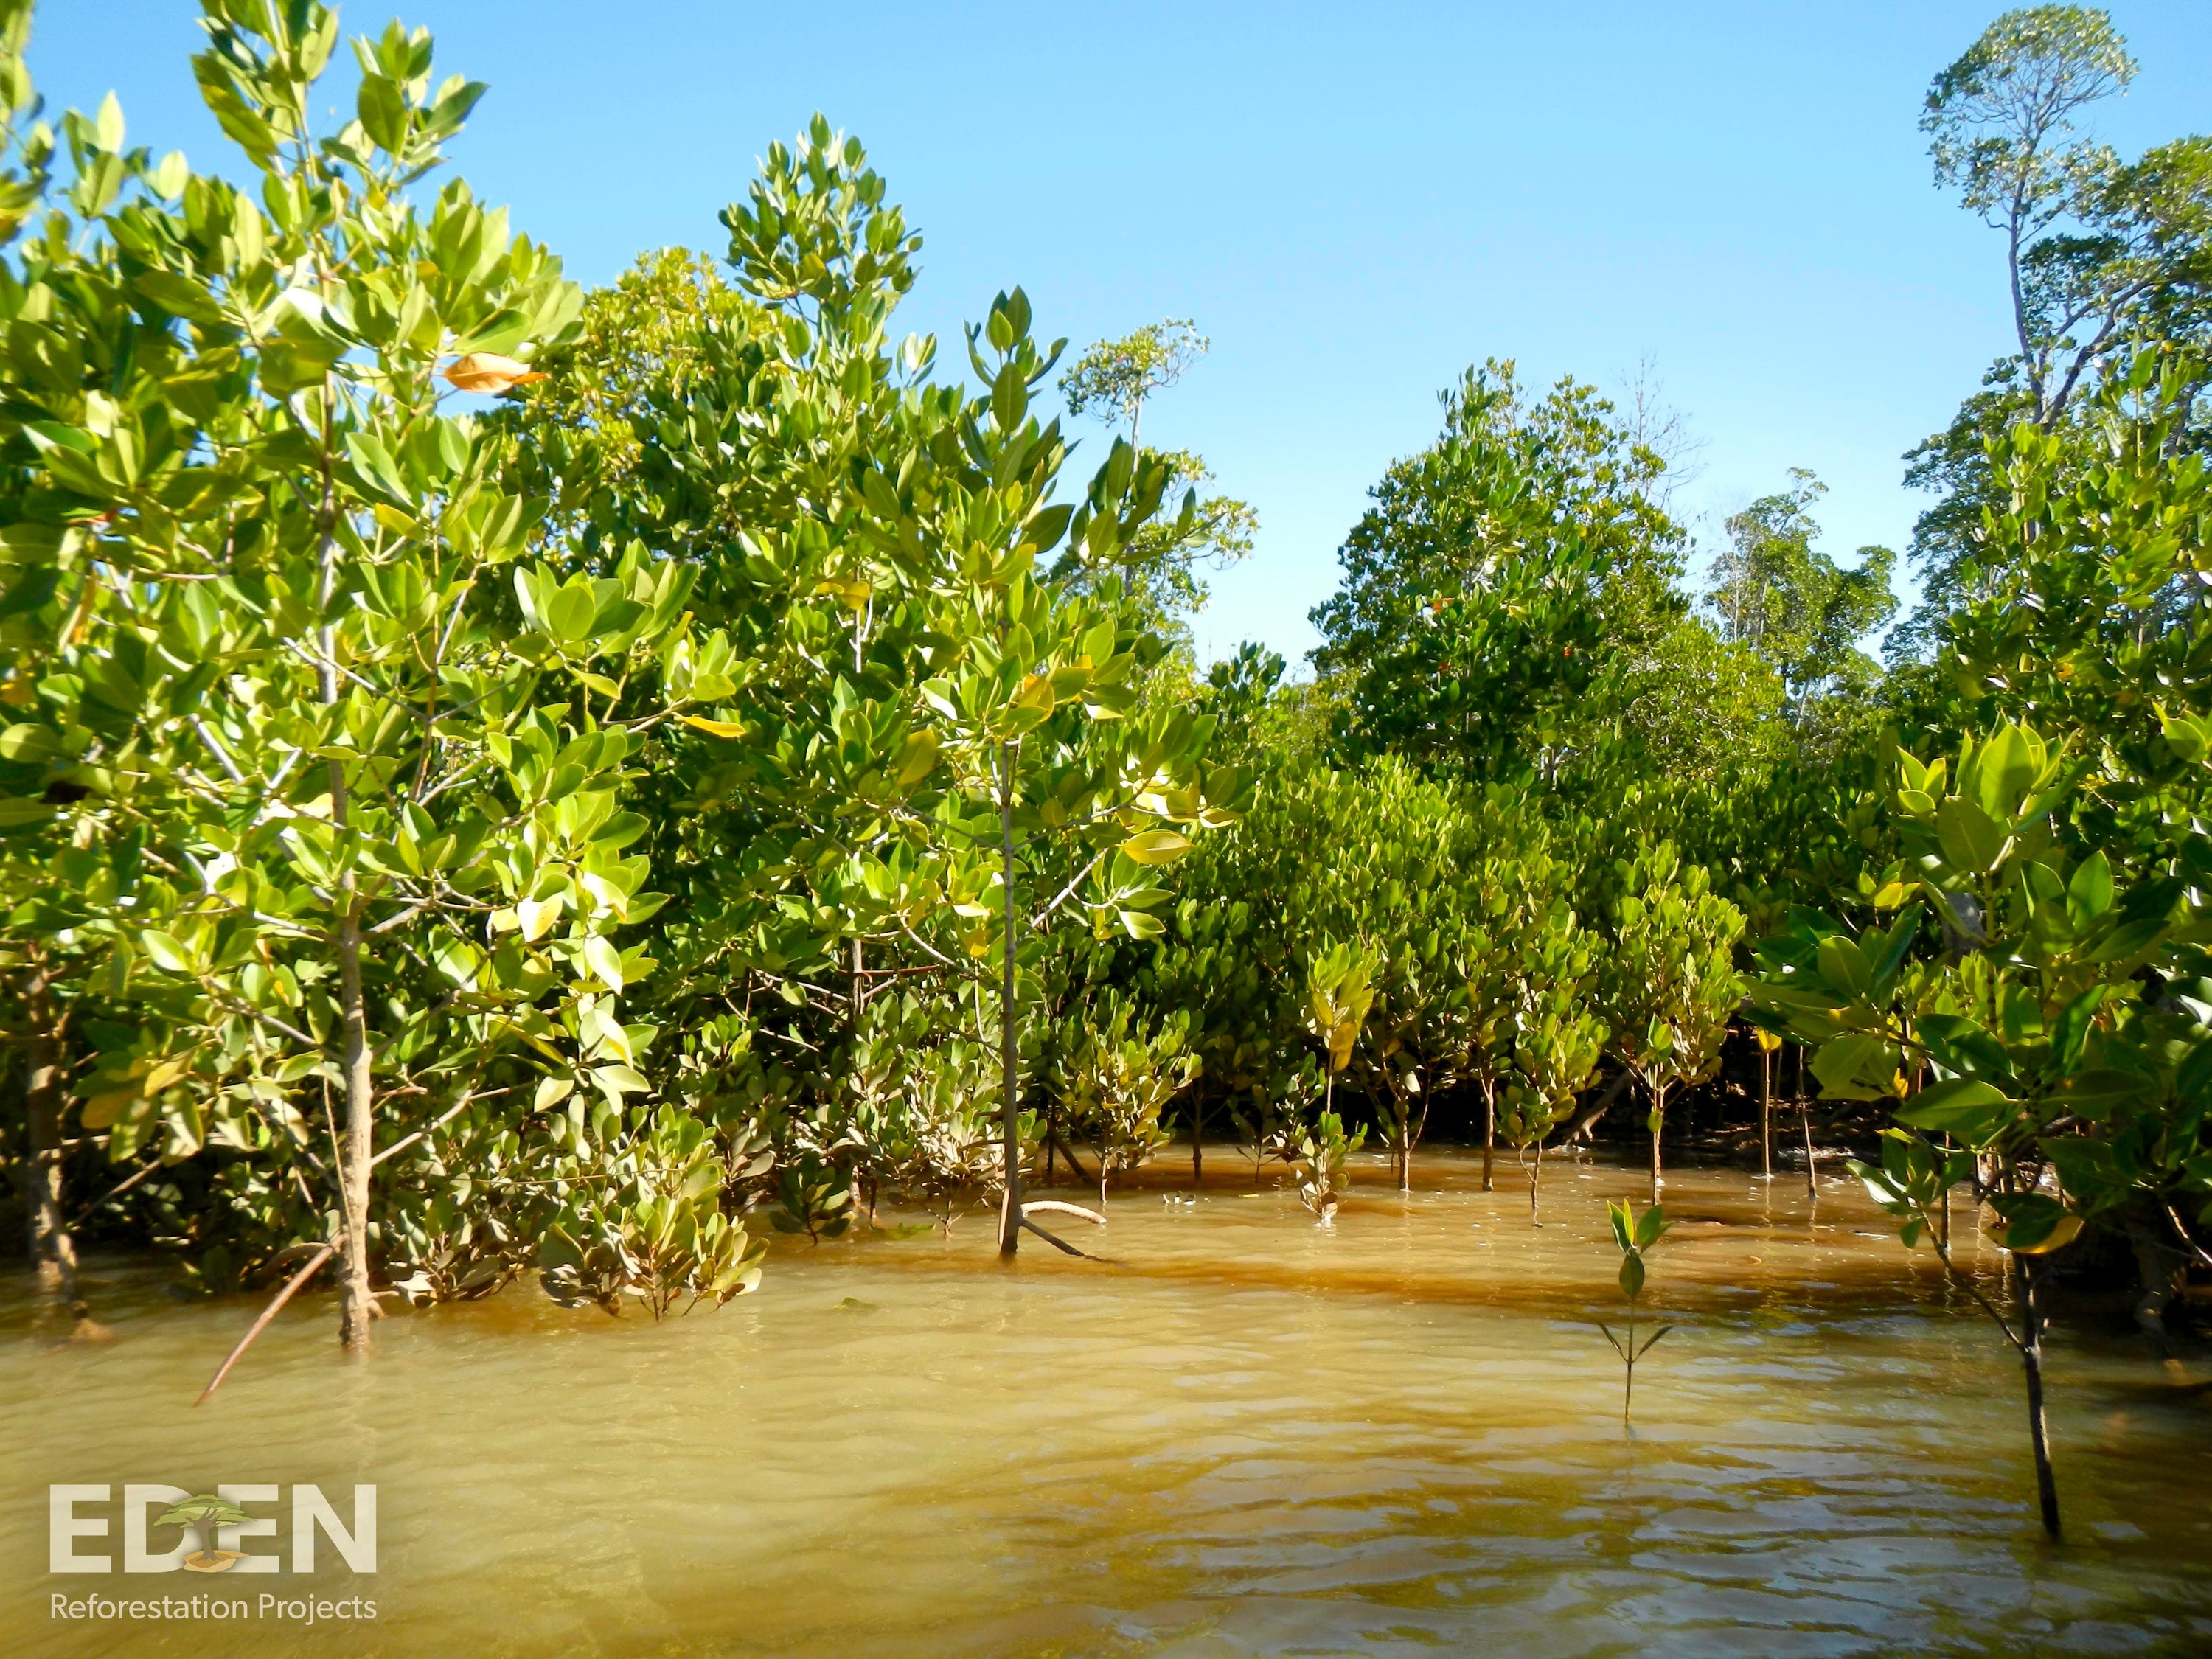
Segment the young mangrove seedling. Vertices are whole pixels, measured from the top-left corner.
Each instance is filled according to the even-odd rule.
[[[1365,1140],[1366,1127],[1361,1126],[1347,1136],[1339,1115],[1324,1109],[1298,1139],[1295,1159],[1296,1177],[1300,1200],[1323,1226],[1330,1226],[1346,1184],[1345,1170],[1349,1158]]]
[[[1615,1242],[1622,1255],[1618,1281],[1628,1304],[1626,1340],[1617,1335],[1602,1322],[1597,1322],[1626,1364],[1623,1422],[1628,1421],[1632,1399],[1633,1370],[1637,1364],[1674,1326],[1662,1325],[1638,1346],[1636,1324],[1638,1298],[1647,1279],[1644,1255],[1671,1225],[1660,1206],[1652,1204],[1639,1218],[1634,1214],[1631,1201],[1625,1200],[1609,1204],[1608,1213]]]

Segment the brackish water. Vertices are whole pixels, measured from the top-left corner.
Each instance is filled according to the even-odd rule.
[[[1682,1224],[1654,1251],[1649,1303],[1680,1325],[1638,1369],[1633,1429],[1623,1429],[1620,1364],[1589,1320],[1619,1313],[1601,1200],[1644,1187],[1633,1170],[1553,1162],[1538,1231],[1511,1163],[1483,1195],[1474,1159],[1426,1153],[1410,1201],[1370,1164],[1329,1231],[1218,1148],[1196,1202],[1174,1163],[1114,1197],[1103,1233],[1060,1217],[1113,1266],[1067,1260],[1031,1239],[1011,1271],[996,1261],[986,1215],[921,1237],[780,1244],[757,1295],[662,1323],[555,1309],[525,1284],[485,1303],[386,1319],[368,1364],[341,1358],[328,1297],[302,1294],[207,1407],[191,1401],[258,1305],[244,1298],[179,1306],[153,1268],[94,1264],[91,1288],[111,1340],[70,1345],[33,1321],[19,1277],[0,1299],[0,1390],[14,1428],[0,1444],[0,1650],[10,1655],[378,1655],[479,1659],[744,1655],[1286,1655],[1474,1652],[1499,1656],[2212,1653],[2212,1363],[2160,1367],[2108,1321],[2086,1317],[2053,1336],[2053,1425],[2069,1540],[2046,1547],[2033,1520],[2018,1369],[1993,1328],[1844,1182],[1825,1182],[1815,1207],[1795,1174],[1765,1185],[1735,1170],[1678,1172],[1666,1196]],[[379,1570],[292,1576],[47,1576],[48,1483],[319,1482],[345,1513],[354,1482],[379,1487]],[[58,1623],[48,1595],[299,1593],[374,1600],[374,1625]],[[1960,1215],[1960,1251],[1998,1294],[1997,1261]]]

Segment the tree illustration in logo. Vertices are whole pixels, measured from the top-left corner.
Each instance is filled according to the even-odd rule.
[[[251,1518],[245,1511],[218,1495],[204,1493],[185,1498],[170,1506],[157,1518],[157,1525],[182,1527],[191,1534],[197,1548],[185,1557],[183,1564],[187,1570],[204,1572],[218,1572],[230,1570],[242,1557],[242,1552],[214,1548],[216,1527],[241,1525]]]

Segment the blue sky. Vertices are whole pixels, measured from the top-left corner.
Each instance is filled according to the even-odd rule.
[[[1146,411],[1147,440],[1198,449],[1262,520],[1255,556],[1218,578],[1196,634],[1207,655],[1255,637],[1297,659],[1315,640],[1304,615],[1334,586],[1334,551],[1385,466],[1434,436],[1437,391],[1486,356],[1511,356],[1539,380],[1567,372],[1619,391],[1644,365],[1703,445],[1677,503],[1711,543],[1723,516],[1806,465],[1832,489],[1820,513],[1832,550],[1905,543],[1921,499],[1900,487],[1901,453],[1945,422],[2007,338],[1998,240],[1934,190],[1916,115],[1927,83],[1996,13],[1993,3],[1488,4],[766,5],[643,0],[620,8],[562,1],[416,0],[396,14],[437,34],[441,67],[492,83],[454,157],[483,197],[513,204],[516,225],[562,253],[579,280],[607,281],[640,250],[675,242],[719,251],[718,210],[741,195],[767,143],[795,133],[816,109],[862,138],[927,243],[905,325],[952,343],[1000,287],[1024,285],[1043,331],[1083,343],[1168,315],[1193,315],[1214,343],[1207,361]],[[191,85],[196,9],[183,0],[45,0],[32,64],[49,102],[91,108],[111,87],[123,100],[133,141],[234,167]],[[2212,125],[2212,6],[2172,0],[2111,8],[2144,68],[2128,97],[2103,106],[2097,129],[2125,151]],[[348,26],[379,29],[395,8],[353,1]]]

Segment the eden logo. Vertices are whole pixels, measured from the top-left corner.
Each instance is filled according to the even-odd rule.
[[[50,1486],[50,1570],[55,1574],[93,1574],[115,1571],[113,1554],[80,1549],[80,1540],[107,1540],[120,1535],[124,1573],[212,1572],[311,1573],[316,1571],[319,1533],[353,1572],[376,1571],[376,1486],[356,1486],[349,1523],[314,1484],[289,1486],[289,1555],[247,1550],[246,1540],[279,1537],[279,1515],[253,1510],[282,1504],[281,1487],[273,1484],[224,1485],[198,1495],[168,1485],[130,1484],[124,1486],[118,1529],[108,1485],[56,1485]],[[174,1546],[156,1553],[149,1539],[151,1531],[182,1528]]]

